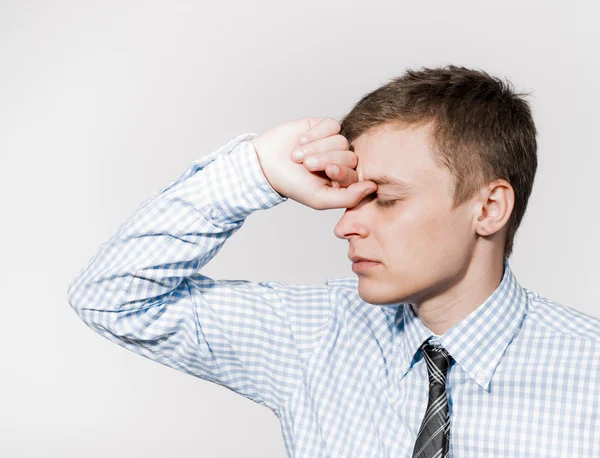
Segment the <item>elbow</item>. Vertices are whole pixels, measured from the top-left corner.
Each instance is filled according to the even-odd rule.
[[[85,279],[81,272],[72,279],[68,286],[67,291],[67,301],[73,309],[79,313],[82,307],[84,299],[88,296],[86,284],[89,284],[89,279]]]
[[[67,291],[67,301],[73,309],[77,309],[77,302],[81,295],[77,286],[77,276],[69,283]]]

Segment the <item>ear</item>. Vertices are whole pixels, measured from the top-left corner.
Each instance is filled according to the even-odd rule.
[[[478,208],[479,212],[476,223],[476,231],[479,235],[488,236],[500,231],[508,222],[514,206],[514,191],[511,185],[505,180],[499,179],[490,183],[481,191],[481,198],[478,203]]]

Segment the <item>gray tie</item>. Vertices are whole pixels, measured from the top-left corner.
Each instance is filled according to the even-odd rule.
[[[450,425],[448,402],[446,391],[446,377],[449,367],[454,360],[444,348],[434,346],[427,341],[420,347],[428,368],[429,378],[429,395],[427,408],[413,450],[412,458],[447,458],[449,451]]]

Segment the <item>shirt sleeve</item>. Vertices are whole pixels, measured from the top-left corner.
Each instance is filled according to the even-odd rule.
[[[288,200],[273,189],[263,174],[251,139],[257,134],[242,134],[212,153],[194,162],[178,179],[147,198],[88,262],[69,284],[67,300],[79,317],[93,330],[109,340],[138,354],[172,368],[221,385],[277,412],[300,383],[310,356],[319,343],[331,315],[328,285],[290,285],[277,281],[215,280],[199,272],[219,251],[225,241],[241,227],[246,217],[254,211],[267,209]]]

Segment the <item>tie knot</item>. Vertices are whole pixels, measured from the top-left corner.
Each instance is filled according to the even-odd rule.
[[[448,370],[454,360],[445,348],[441,346],[435,346],[427,341],[422,344],[420,348],[422,351],[428,367],[430,383],[439,383],[445,386],[445,381]]]

